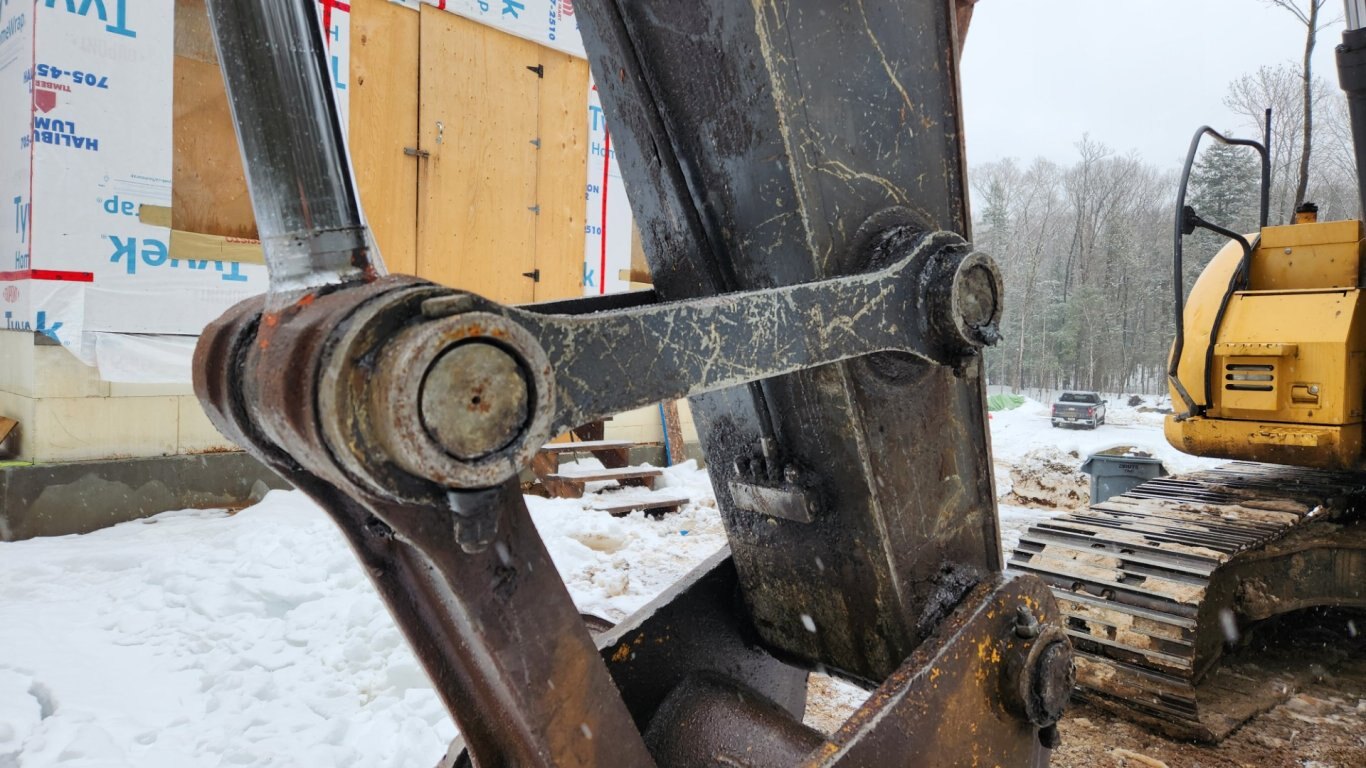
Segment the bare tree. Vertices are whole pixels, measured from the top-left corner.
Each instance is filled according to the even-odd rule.
[[[1304,111],[1299,74],[1292,65],[1283,64],[1275,66],[1265,66],[1232,82],[1224,102],[1229,109],[1244,118],[1253,135],[1260,135],[1263,125],[1265,109],[1272,108],[1272,187],[1271,191],[1272,223],[1288,223],[1296,206],[1297,175],[1299,164],[1309,154],[1305,151],[1302,132]],[[1311,110],[1323,102],[1330,90],[1327,84],[1320,78],[1312,82],[1310,105]]]
[[[1290,12],[1305,28],[1305,44],[1301,70],[1302,90],[1302,122],[1301,153],[1293,209],[1297,208],[1304,202],[1308,189],[1313,129],[1313,105],[1314,99],[1311,60],[1318,33],[1322,28],[1320,21],[1320,11],[1327,0],[1307,0],[1308,10],[1299,7],[1299,0],[1266,0],[1273,6]]]
[[[1321,219],[1352,219],[1361,217],[1359,192],[1357,182],[1353,139],[1346,100],[1342,98],[1328,98],[1317,112],[1314,159],[1311,171],[1309,198],[1319,204]]]
[[[1059,192],[1060,171],[1051,163],[1041,158],[1034,161],[1023,180],[1024,190],[1018,207],[1016,243],[1021,246],[1017,260],[1019,267],[1016,283],[1019,293],[1019,337],[1017,342],[1014,378],[1014,390],[1019,391],[1024,385],[1024,360],[1030,317],[1036,310],[1036,292],[1043,263],[1049,243],[1048,236],[1059,225],[1057,213],[1061,203]]]
[[[994,382],[1011,384],[1016,391],[1063,386],[1085,386],[1103,388],[1152,385],[1163,362],[1171,334],[1168,311],[1154,308],[1164,298],[1169,256],[1173,175],[1150,167],[1133,155],[1118,155],[1092,139],[1077,143],[1078,159],[1064,168],[1039,158],[1026,167],[1008,160],[973,168],[977,240],[997,258],[1009,296],[1001,329],[1006,342],[988,354],[988,374]]]

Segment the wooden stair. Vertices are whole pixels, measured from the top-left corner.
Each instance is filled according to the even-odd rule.
[[[663,495],[655,495],[651,497],[636,497],[632,499],[613,499],[612,496],[626,494],[608,494],[607,496],[593,503],[591,509],[606,512],[615,517],[624,517],[635,511],[641,511],[651,518],[660,518],[669,513],[676,512],[690,500],[686,497]]]
[[[550,473],[540,478],[547,491],[555,498],[582,498],[586,483],[597,482],[614,481],[624,486],[652,486],[654,478],[662,476],[662,470],[650,467],[623,467],[598,470],[588,470]]]
[[[639,443],[629,441],[607,440],[573,442],[551,443],[544,445],[533,458],[531,467],[535,475],[539,478],[558,472],[559,456],[566,453],[572,454],[589,453],[599,460],[607,468],[623,468],[629,466],[629,451]]]

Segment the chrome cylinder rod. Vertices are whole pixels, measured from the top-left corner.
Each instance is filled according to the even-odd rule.
[[[270,279],[267,311],[280,306],[300,292],[323,286],[370,280],[384,272],[382,261],[365,224],[346,150],[345,133],[334,98],[323,35],[313,0],[208,0],[208,9]]]

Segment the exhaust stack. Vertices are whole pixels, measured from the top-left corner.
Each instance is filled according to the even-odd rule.
[[[1363,215],[1366,215],[1366,0],[1345,0],[1346,12],[1346,27],[1341,44],[1335,49],[1340,86],[1347,95],[1357,173],[1359,200],[1362,205]]]

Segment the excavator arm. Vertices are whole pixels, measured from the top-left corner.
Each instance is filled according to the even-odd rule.
[[[1071,652],[1049,591],[1037,578],[1004,576],[986,421],[981,349],[998,339],[1003,285],[991,258],[971,248],[957,76],[958,50],[973,4],[960,0],[744,3],[728,0],[594,1],[576,10],[655,283],[654,293],[514,307],[386,270],[364,222],[309,0],[210,0],[209,6],[271,279],[269,294],[236,306],[206,330],[195,355],[196,392],[217,426],[318,501],[345,533],[462,731],[467,760],[477,765],[695,766],[1042,764],[1072,684]],[[639,613],[596,637],[584,626],[527,513],[516,475],[556,432],[624,409],[689,395],[730,546]],[[801,724],[808,670],[834,672],[876,692],[834,735]]]

